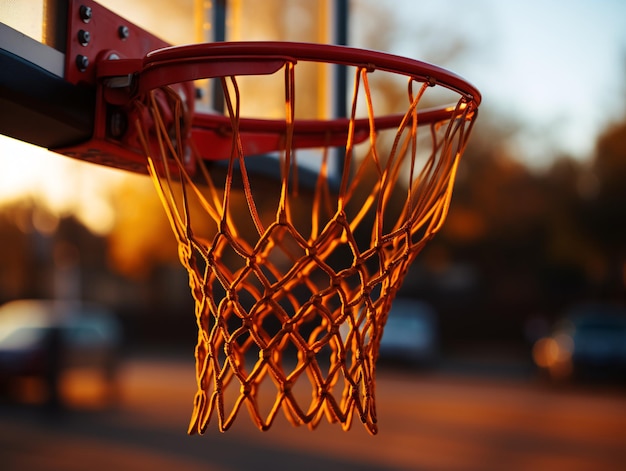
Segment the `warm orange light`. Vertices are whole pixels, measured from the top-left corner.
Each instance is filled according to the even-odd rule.
[[[553,355],[550,351],[553,349],[554,345],[553,339],[549,338],[542,338],[537,341],[533,346],[532,353],[533,359],[536,365],[542,368],[546,368],[550,367]]]
[[[20,2],[11,0],[0,0],[0,22],[38,41],[43,41],[44,21],[44,4],[43,0],[32,0],[27,2],[23,1]]]
[[[568,377],[572,371],[572,363],[571,359],[573,350],[573,339],[568,334],[560,334],[553,337],[547,337],[539,339],[534,345],[532,351],[533,359],[536,365],[547,370],[553,379],[563,379]]]
[[[52,233],[56,228],[59,219],[72,214],[94,233],[102,235],[109,233],[115,222],[115,211],[111,204],[110,196],[125,177],[122,172],[102,167],[98,167],[60,156],[41,148],[0,135],[0,161],[3,165],[0,175],[0,206],[13,204],[21,200],[29,200],[42,209],[33,213],[32,226],[43,233]]]

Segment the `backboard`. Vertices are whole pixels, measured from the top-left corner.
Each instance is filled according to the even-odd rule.
[[[96,91],[89,77],[93,77],[96,63],[105,50],[120,50],[128,57],[141,58],[150,51],[167,46],[229,40],[291,40],[320,43],[345,43],[347,38],[347,0],[314,2],[281,0],[261,3],[250,0],[218,0],[211,2],[184,0],[173,2],[162,0],[138,0],[130,3],[120,0],[85,1],[63,0],[31,0],[27,2],[0,0],[0,108],[0,134],[49,149],[60,149],[86,142],[92,137],[96,123]],[[300,117],[309,119],[322,118],[345,114],[345,80],[341,82],[341,70],[311,64],[312,85],[301,95]],[[223,110],[222,95],[214,83],[205,80],[196,82],[196,109],[219,113]],[[250,108],[242,111],[260,117],[271,117],[273,105],[260,96]],[[269,162],[259,159],[254,163],[260,173],[275,173],[274,156],[268,155]],[[302,158],[304,171],[299,178],[307,178],[306,158]],[[135,42],[139,30],[142,38],[152,39]],[[107,165],[109,160],[103,158],[94,161]],[[294,16],[308,19],[304,22],[292,20]],[[78,16],[80,21],[67,21]]]

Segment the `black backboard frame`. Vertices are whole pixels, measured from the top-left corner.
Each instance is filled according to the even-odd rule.
[[[69,145],[89,139],[93,130],[95,106],[95,89],[91,87],[81,87],[67,83],[64,79],[64,47],[58,37],[58,24],[46,34],[51,40],[55,47],[43,44],[0,22],[0,116],[0,133],[42,147],[51,148]],[[62,14],[63,7],[56,14]]]

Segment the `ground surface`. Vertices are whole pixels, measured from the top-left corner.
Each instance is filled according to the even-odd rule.
[[[257,432],[244,414],[231,430],[221,435],[212,425],[204,436],[187,437],[186,430],[194,390],[193,365],[188,359],[167,359],[142,356],[129,359],[122,370],[119,403],[114,408],[100,407],[84,379],[69,385],[72,407],[62,414],[50,414],[38,406],[0,401],[0,468],[5,471],[135,470],[220,471],[249,470],[388,470],[621,470],[626,462],[626,395],[624,389],[600,387],[553,389],[517,376],[493,376],[460,374],[450,371],[417,374],[413,372],[382,370],[378,384],[379,435],[371,438],[358,422],[347,434],[338,427],[324,424],[315,432],[292,427],[280,419],[268,433]]]

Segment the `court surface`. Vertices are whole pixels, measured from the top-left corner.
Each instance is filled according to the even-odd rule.
[[[253,469],[300,470],[525,470],[529,469],[574,470],[618,470],[626,460],[626,398],[623,390],[578,388],[559,390],[539,385],[521,377],[473,376],[439,372],[427,374],[387,370],[381,371],[378,384],[379,433],[374,439],[356,422],[351,432],[345,434],[339,427],[322,423],[316,433],[288,425],[281,415],[270,432],[261,433],[243,416],[227,434],[219,433],[213,425],[202,438],[186,436],[187,419],[193,392],[193,362],[183,359],[158,360],[142,357],[129,359],[124,368],[120,388],[121,402],[113,409],[94,408],[76,391],[74,408],[62,415],[48,416],[36,407],[0,402],[0,458],[4,470],[94,470],[127,469],[228,471]]]

